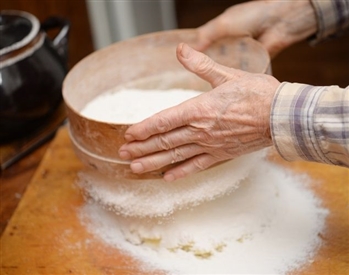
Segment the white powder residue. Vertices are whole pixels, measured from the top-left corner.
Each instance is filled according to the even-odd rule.
[[[159,90],[124,89],[108,91],[98,96],[88,103],[81,112],[82,115],[88,118],[109,123],[126,124],[131,124],[142,121],[144,119],[151,116],[160,111],[179,104],[202,93],[198,91],[181,89]]]
[[[232,160],[212,168],[179,180],[168,183],[161,179],[138,180],[126,179],[110,179],[95,171],[89,170],[79,173],[79,185],[89,197],[96,201],[108,209],[125,216],[152,217],[169,215],[176,210],[186,208],[197,205],[201,203],[215,199],[228,193],[234,190],[239,186],[241,181],[247,177],[251,169],[261,161],[265,155],[265,151],[261,150]]]
[[[90,202],[81,209],[81,220],[95,236],[105,242],[143,262],[143,270],[152,274],[154,270],[162,270],[170,274],[285,274],[307,264],[311,260],[321,244],[318,234],[324,230],[325,221],[328,211],[320,206],[320,202],[307,187],[308,178],[304,176],[296,176],[289,171],[264,160],[260,160],[247,177],[235,191],[209,202],[204,203],[190,209],[182,209],[165,218],[147,218],[125,217],[103,209],[98,203]],[[153,200],[154,207],[161,207],[164,201],[160,200]],[[219,186],[223,182],[216,178],[211,184]],[[132,202],[125,200],[125,207]],[[237,171],[229,171],[232,175]]]

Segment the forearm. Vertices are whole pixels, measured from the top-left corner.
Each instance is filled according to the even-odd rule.
[[[273,142],[281,156],[287,160],[297,160],[301,159],[311,161],[332,164],[349,167],[349,87],[342,89],[337,86],[317,87],[301,84],[293,84],[284,82],[279,87],[274,98],[271,114],[271,130]]]

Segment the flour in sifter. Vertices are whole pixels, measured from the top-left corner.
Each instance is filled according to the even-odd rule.
[[[132,124],[140,121],[162,110],[176,105],[184,101],[201,94],[199,91],[179,89],[161,90],[122,89],[120,90],[110,90],[98,96],[88,103],[81,112],[82,115],[100,121],[121,124]]]

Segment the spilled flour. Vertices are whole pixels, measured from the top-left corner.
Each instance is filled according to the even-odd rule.
[[[179,210],[164,218],[152,218],[126,217],[107,210],[94,201],[89,201],[81,208],[80,215],[82,222],[96,237],[139,260],[142,264],[143,271],[153,275],[155,270],[161,270],[171,275],[176,274],[284,274],[307,264],[312,258],[321,244],[318,234],[324,230],[326,216],[328,211],[321,207],[321,203],[307,187],[309,180],[306,176],[297,176],[285,169],[262,159],[250,172],[248,177],[244,179],[236,190],[209,202],[204,203],[190,209]],[[155,206],[161,207],[163,200],[153,201]],[[214,184],[219,185],[217,180]]]

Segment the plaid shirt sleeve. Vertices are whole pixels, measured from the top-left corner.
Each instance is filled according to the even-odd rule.
[[[303,84],[291,83],[284,82],[279,87],[274,99],[271,112],[271,132],[273,141],[276,148],[282,157],[289,161],[296,160],[305,160],[349,167],[349,86],[344,89],[334,86],[317,87]],[[315,38],[312,42],[316,43],[342,31],[349,26],[349,0],[311,0],[317,17],[318,29]]]
[[[327,86],[319,87],[302,84],[283,82],[277,90],[274,100],[271,113],[271,129],[272,137],[275,147],[283,158],[290,161],[295,160],[305,160],[349,167],[349,86],[344,89],[334,86]]]
[[[349,27],[349,0],[310,0],[313,6],[317,17],[318,29],[316,34],[310,43],[314,44],[327,38],[335,34],[339,34],[345,29]]]

